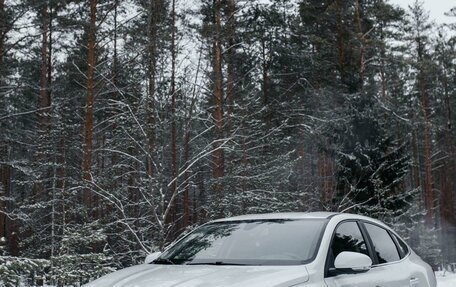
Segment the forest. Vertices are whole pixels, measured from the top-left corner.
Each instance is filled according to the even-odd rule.
[[[421,256],[436,267],[456,261],[456,6],[447,13],[455,21],[444,25],[433,22],[419,0],[405,10],[385,0],[17,0],[0,0],[0,286],[69,285],[84,283],[112,271],[143,262],[145,255],[162,249],[184,233],[209,220],[241,214],[298,211],[334,211],[361,214],[380,219],[394,228]]]

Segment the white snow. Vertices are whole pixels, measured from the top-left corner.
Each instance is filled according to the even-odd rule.
[[[437,283],[438,281],[437,287],[456,287],[456,273],[449,272],[445,272],[439,271],[437,273],[436,271]]]

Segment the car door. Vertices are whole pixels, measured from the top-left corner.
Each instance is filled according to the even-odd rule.
[[[368,222],[363,222],[362,225],[369,238],[374,257],[374,264],[371,270],[376,270],[385,275],[381,279],[376,286],[383,287],[416,287],[420,286],[419,281],[415,276],[412,276],[411,264],[405,259],[406,255],[402,247],[388,230],[374,223]]]
[[[392,269],[386,264],[377,264],[377,258],[372,243],[367,235],[365,227],[360,223],[356,221],[344,221],[337,226],[334,233],[327,257],[325,275],[325,282],[328,287],[404,287],[410,285],[402,285],[403,280],[399,280],[395,277],[403,277],[398,275],[391,275]],[[353,272],[336,270],[334,267],[334,259],[343,251],[357,252],[370,256],[374,265],[370,270],[362,272]]]

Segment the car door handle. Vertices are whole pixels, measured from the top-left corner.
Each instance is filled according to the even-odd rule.
[[[410,280],[410,287],[415,287],[419,286],[419,279],[414,277],[411,277]]]

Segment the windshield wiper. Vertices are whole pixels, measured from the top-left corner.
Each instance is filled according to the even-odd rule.
[[[165,258],[159,258],[151,262],[154,264],[163,264],[172,265],[176,264],[175,262],[169,259]]]
[[[193,262],[187,263],[185,264],[188,265],[223,265],[240,266],[246,266],[250,264],[236,263],[226,262],[220,261],[216,261],[214,262],[197,262],[191,263]]]

